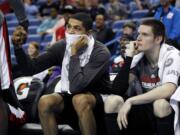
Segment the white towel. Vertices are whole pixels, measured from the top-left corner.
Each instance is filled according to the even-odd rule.
[[[69,89],[69,78],[68,80],[69,72],[69,66],[70,58],[72,55],[71,56],[71,51],[72,43],[76,41],[78,41],[76,40],[82,36],[87,36],[88,41],[88,45],[86,49],[84,51],[79,57],[80,61],[80,66],[83,67],[89,62],[90,56],[94,47],[95,40],[94,39],[92,36],[83,35],[79,35],[71,34],[66,33],[66,43],[67,43],[65,52],[63,60],[62,65],[61,80],[57,83],[57,87],[55,87],[55,92],[59,92],[59,93],[63,92],[67,92],[67,93],[71,94],[70,90]]]

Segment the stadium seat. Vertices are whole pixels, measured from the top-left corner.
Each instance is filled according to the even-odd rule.
[[[37,19],[31,19],[29,20],[30,26],[39,26],[41,23],[41,21]],[[18,21],[16,20],[11,20],[7,21],[7,26],[10,27],[14,27],[18,26]]]
[[[25,52],[27,53],[27,49],[29,45],[29,43],[27,43],[22,46]]]
[[[154,17],[145,17],[141,18],[137,18],[133,19],[133,21],[136,25],[138,27],[143,21],[151,19],[154,19]]]
[[[34,41],[40,43],[41,41],[41,37],[42,36],[38,35],[34,34],[36,35],[28,35],[27,42],[28,43]]]
[[[37,34],[37,27],[39,26],[29,26],[28,29],[28,33],[31,34]]]
[[[146,17],[147,13],[148,15],[149,10],[145,9],[147,10],[137,10],[132,12],[132,16],[133,20],[135,18],[141,18]]]
[[[11,55],[11,61],[12,65],[13,65],[17,64],[16,57],[15,55]]]
[[[52,41],[52,35],[51,34],[47,34],[43,37],[42,42],[44,42],[48,43]]]
[[[29,19],[30,25],[31,26],[39,26],[41,24],[41,20],[34,18],[30,20]]]
[[[147,20],[154,19],[154,17],[143,17],[145,18],[138,19],[139,23],[141,23],[143,21]]]
[[[17,22],[17,19],[14,13],[7,13],[9,14],[5,14],[5,17],[7,21],[9,21],[16,20]]]
[[[127,4],[127,5],[134,0],[121,0],[121,3]]]
[[[17,27],[18,25],[18,21],[17,20],[13,20],[11,21],[7,21],[7,24],[8,28],[11,27]]]
[[[8,34],[11,35],[12,35],[15,29],[15,27],[9,27],[8,30]]]
[[[39,6],[46,4],[47,1],[45,0],[38,0],[34,3]]]
[[[122,29],[123,25],[128,22],[131,22],[133,20],[117,20],[119,21],[115,21],[112,25],[112,30],[115,32],[120,31],[118,30]]]

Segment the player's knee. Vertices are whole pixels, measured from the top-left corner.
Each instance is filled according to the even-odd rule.
[[[161,100],[157,100],[153,103],[154,115],[157,117],[162,118],[168,116],[172,111],[172,109],[168,101],[164,99],[159,99]]]
[[[118,112],[120,108],[124,102],[123,98],[119,96],[115,95],[112,95],[108,96],[108,97],[105,102],[104,106],[105,110],[105,113],[114,113]]]

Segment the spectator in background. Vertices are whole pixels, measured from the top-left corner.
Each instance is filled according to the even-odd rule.
[[[25,0],[24,3],[25,10],[27,14],[27,16],[31,18],[34,17],[34,18],[37,17],[38,13],[38,8],[34,3],[33,5],[33,0]]]
[[[166,29],[167,39],[166,39],[168,43],[173,45],[179,49],[180,49],[180,24],[179,26],[180,22],[180,10],[170,5],[170,1],[168,0],[160,0],[161,5],[162,6],[158,8],[154,16],[154,18],[160,20],[164,24]]]
[[[77,12],[86,12],[87,14],[88,11],[86,7],[85,2],[84,0],[75,0],[74,6],[75,6]]]
[[[108,19],[112,19],[114,21],[118,20],[125,19],[128,17],[129,12],[127,6],[125,4],[121,3],[117,0],[110,0],[108,4],[106,6],[106,11],[108,18]]]
[[[94,1],[94,3],[92,0],[88,8],[87,9],[93,20],[94,22],[97,14],[101,14],[105,16],[106,16],[106,13],[105,8],[103,4],[97,2],[99,1],[95,0]]]
[[[125,23],[123,26],[123,29],[122,34],[119,40],[120,46],[124,46],[122,45],[126,44],[131,41],[134,41],[136,37],[136,24],[133,22],[127,22],[129,23]]]
[[[59,3],[61,3],[61,8],[64,8],[64,6],[69,5],[75,6],[73,5],[75,5],[75,1],[77,0],[59,0]]]
[[[180,9],[180,0],[176,0],[175,7]]]
[[[75,0],[74,7],[76,8],[76,12],[85,12],[91,15],[91,16],[94,22],[95,18],[95,17],[98,13],[105,14],[105,10],[103,5],[99,3],[98,4],[98,0],[91,0],[93,1],[85,0]]]
[[[40,52],[40,48],[39,43],[38,43],[34,41],[35,42],[30,42],[27,49],[27,54],[30,59],[34,59],[39,56]],[[48,72],[48,70],[46,70],[42,72],[31,77],[37,78],[41,80],[43,80]],[[18,72],[21,72],[21,75],[17,76],[20,77],[24,76],[22,72],[20,67],[18,66],[20,65],[16,65],[20,71]]]
[[[159,0],[134,0],[129,3],[129,8],[131,12],[135,11],[136,10],[148,10],[148,15],[147,13],[146,17],[152,17],[154,14],[156,10],[159,6],[160,4]]]
[[[107,25],[106,27],[105,20],[105,16],[102,14],[97,14],[96,17],[95,21],[96,25],[95,23],[95,28],[93,29],[95,33],[94,34],[95,39],[103,43],[106,43],[114,38],[114,33],[111,28],[110,29]]]
[[[157,6],[158,4],[159,6],[159,0],[134,0],[138,9],[140,10],[147,9],[152,9],[152,8]],[[131,9],[131,11],[132,11],[132,10]]]
[[[30,42],[27,50],[28,54],[31,59],[36,58],[39,54],[39,49],[40,51],[39,44],[36,42]]]
[[[68,20],[70,16],[76,12],[74,7],[71,5],[66,5],[65,7],[60,10],[60,14],[62,15],[61,17],[53,28],[47,30],[48,35],[49,34],[52,34],[53,35],[52,40],[50,44],[51,45],[57,41],[58,41],[65,38],[65,25]]]
[[[126,43],[127,45],[130,41],[134,41],[135,40],[136,30],[136,26],[133,22],[129,22],[125,24],[124,24],[123,28],[122,35],[119,40],[120,50]],[[126,56],[123,56],[123,53],[119,53],[121,54],[115,58],[114,59],[112,66],[112,72],[116,73],[119,72],[119,71],[123,65],[124,63],[124,57]]]
[[[87,9],[93,6],[94,5],[98,5],[100,2],[100,0],[84,0],[85,5]]]
[[[99,0],[66,0],[65,3],[66,1],[66,5],[70,5],[74,6],[78,8],[79,7],[85,7],[87,9],[91,8],[92,5],[97,5],[99,2]]]
[[[48,16],[50,16],[51,10],[53,8],[57,8],[58,10],[58,5],[52,0],[46,0],[48,1],[44,3],[39,7],[39,11],[40,19],[42,19],[42,20]]]
[[[123,26],[123,30],[122,35],[123,37],[124,35],[129,37],[129,39],[134,40],[135,39],[136,29],[136,25],[132,22],[127,22],[129,23],[125,23]]]
[[[94,35],[95,39],[103,43],[106,43],[114,38],[114,33],[110,27],[109,29],[107,25],[106,27],[105,20],[105,16],[102,14],[97,14],[96,17],[96,21],[95,19],[96,24],[93,33],[94,31]],[[113,48],[113,46],[112,46],[109,48],[110,52],[111,52]]]
[[[172,6],[175,6],[176,2],[177,1],[179,0],[169,0]]]
[[[55,25],[59,19],[58,16],[58,9],[56,7],[52,7],[50,11],[50,17],[45,19],[40,25],[37,29],[37,33],[41,35],[43,35],[47,34],[47,30],[55,26]]]

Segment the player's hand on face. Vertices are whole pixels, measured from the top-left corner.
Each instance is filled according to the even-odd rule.
[[[124,44],[121,48],[122,54],[129,57],[132,57],[140,52],[138,52],[138,47],[136,42],[134,41],[129,41],[131,42],[127,42],[127,44]]]
[[[72,53],[74,54],[75,52],[75,54],[81,49],[87,47],[88,43],[88,40],[86,36],[81,36],[77,41],[73,43],[72,48]]]

